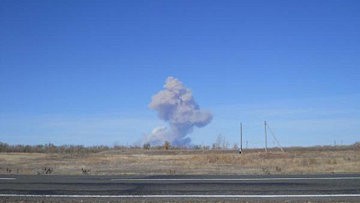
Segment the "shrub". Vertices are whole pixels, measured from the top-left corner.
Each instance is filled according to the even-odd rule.
[[[169,150],[170,148],[170,142],[166,141],[165,140],[164,146],[163,146],[165,150]]]
[[[152,146],[148,143],[147,143],[143,145],[143,149],[149,150],[151,147]]]

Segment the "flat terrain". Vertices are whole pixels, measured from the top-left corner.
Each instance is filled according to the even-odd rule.
[[[270,149],[270,152],[266,153],[262,150],[245,150],[243,154],[239,154],[234,150],[197,150],[173,149],[169,150],[157,149],[126,149],[112,150],[94,153],[0,153],[0,174],[9,174],[42,175],[46,174],[55,175],[80,175],[84,174],[91,175],[194,175],[198,174],[219,175],[239,175],[243,174],[247,175],[298,174],[327,174],[360,173],[360,146],[349,146],[347,147],[323,147],[301,148],[289,148],[282,152],[277,149]],[[51,171],[47,171],[50,167]]]
[[[356,202],[360,201],[360,174],[348,174],[346,175],[324,175],[260,176],[238,176],[232,175],[224,176],[201,176],[197,175],[187,176],[55,176],[24,176],[14,175],[0,176],[0,200],[9,201],[57,201],[59,202],[68,201],[152,201],[156,202],[161,201],[237,201],[287,201],[319,201],[323,202],[336,201]]]

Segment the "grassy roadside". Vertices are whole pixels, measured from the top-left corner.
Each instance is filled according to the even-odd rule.
[[[82,174],[93,175],[122,175],[126,174],[145,175],[156,175],[173,174],[177,175],[188,174],[282,174],[338,173],[360,173],[360,147],[356,145],[344,147],[322,147],[300,148],[286,148],[284,153],[276,149],[270,149],[270,152],[266,153],[261,150],[245,150],[244,153],[240,154],[233,150],[188,150],[176,149],[170,150],[152,149],[148,150],[142,149],[128,149],[110,150],[93,153],[72,153],[68,154],[60,153],[0,153],[0,174],[33,174],[78,175]]]

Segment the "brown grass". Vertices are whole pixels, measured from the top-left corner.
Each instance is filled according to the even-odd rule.
[[[64,174],[77,175],[84,174],[82,169],[86,170],[90,170],[89,174],[94,175],[107,175],[134,174],[139,175],[162,174],[298,174],[321,173],[360,173],[360,147],[327,148],[321,147],[315,147],[313,148],[289,148],[284,152],[274,149],[267,153],[260,150],[248,150],[239,155],[236,151],[228,150],[152,150],[133,149],[111,150],[97,153],[77,154],[45,153],[0,153],[0,174],[44,174],[44,168],[49,168],[53,169],[52,174]]]

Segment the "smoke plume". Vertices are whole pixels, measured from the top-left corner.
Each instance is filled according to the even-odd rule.
[[[199,106],[194,99],[191,90],[187,88],[177,79],[173,77],[168,77],[165,82],[164,89],[160,91],[152,97],[152,101],[149,105],[150,108],[158,112],[158,117],[168,123],[168,127],[157,127],[149,134],[144,138],[143,142],[153,145],[160,145],[167,141],[176,146],[184,146],[189,144],[192,140],[187,135],[192,132],[194,127],[205,127],[212,119],[212,114],[206,111],[200,110]]]

